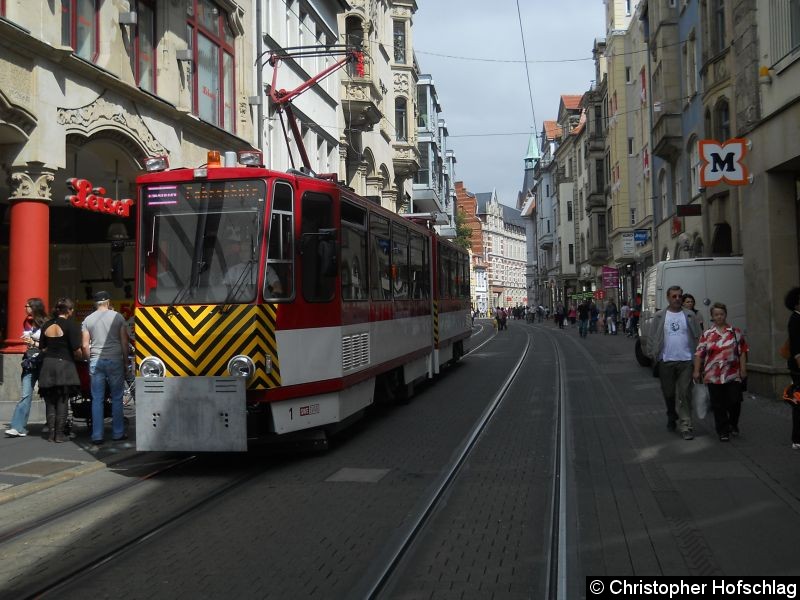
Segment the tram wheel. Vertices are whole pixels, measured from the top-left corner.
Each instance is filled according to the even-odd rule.
[[[414,383],[405,384],[403,380],[403,372],[402,368],[397,368],[388,373],[384,374],[380,379],[382,383],[382,397],[390,403],[399,404],[407,404],[413,395],[414,391]]]

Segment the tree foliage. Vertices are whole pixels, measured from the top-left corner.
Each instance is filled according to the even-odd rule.
[[[454,243],[461,247],[467,249],[471,248],[471,240],[472,230],[466,223],[466,216],[463,210],[457,210],[455,214],[455,226],[456,236]]]

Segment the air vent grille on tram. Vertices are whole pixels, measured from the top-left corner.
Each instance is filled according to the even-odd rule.
[[[363,333],[342,337],[342,367],[344,371],[350,370],[370,363],[370,342],[369,333]]]

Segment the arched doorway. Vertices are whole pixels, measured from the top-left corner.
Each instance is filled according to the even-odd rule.
[[[75,193],[68,181],[74,178],[90,181],[97,195],[116,200],[136,198],[135,179],[142,171],[144,152],[135,141],[117,132],[98,132],[92,136],[68,135],[66,139],[66,167],[56,173],[53,184],[54,198],[50,208],[50,299],[65,296],[73,298],[82,304],[90,299],[93,293],[101,289],[108,291],[116,303],[132,302],[135,259],[133,243],[135,232],[136,207],[135,201],[128,218],[75,207],[67,200],[59,200]]]

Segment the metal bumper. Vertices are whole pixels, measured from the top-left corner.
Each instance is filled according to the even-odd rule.
[[[149,451],[247,451],[247,440],[245,379],[240,377],[174,377],[148,378],[136,377],[136,450]]]

